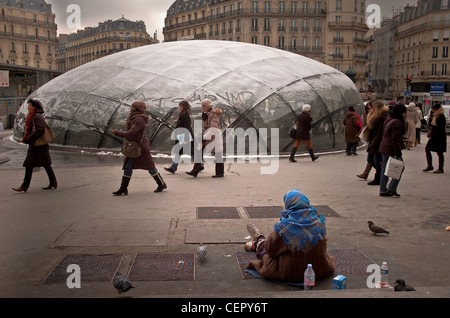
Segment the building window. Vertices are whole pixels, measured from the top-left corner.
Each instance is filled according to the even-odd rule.
[[[448,58],[448,46],[444,46],[443,49],[442,57],[444,58]]]
[[[342,11],[342,0],[336,0],[336,11]]]
[[[291,13],[297,13],[297,2],[291,2]]]
[[[252,36],[251,39],[251,43],[254,44],[258,44],[258,37],[256,36]]]
[[[432,64],[431,67],[432,68],[431,71],[431,75],[437,75],[437,64]]]
[[[258,31],[258,19],[256,18],[252,18],[252,22],[251,31]]]
[[[433,47],[432,58],[437,58],[438,56],[438,47]]]
[[[252,1],[252,5],[251,9],[252,13],[258,13],[258,1]]]
[[[285,47],[285,37],[279,37],[278,40],[278,47],[279,49],[283,49],[284,51]]]
[[[305,13],[309,13],[309,3],[308,1],[304,1],[302,4],[302,12]]]
[[[264,31],[269,31],[271,30],[270,23],[270,19],[266,18],[264,20]]]
[[[447,63],[443,63],[442,66],[442,76],[446,76],[447,74]]]

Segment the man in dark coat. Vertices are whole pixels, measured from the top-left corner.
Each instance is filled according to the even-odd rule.
[[[303,140],[304,141],[311,157],[312,161],[315,161],[320,157],[315,155],[312,145],[311,138],[312,121],[311,112],[311,105],[306,104],[303,106],[302,113],[298,114],[297,123],[296,142],[294,147],[292,150],[291,155],[289,160],[292,162],[297,162],[295,159],[295,155]]]

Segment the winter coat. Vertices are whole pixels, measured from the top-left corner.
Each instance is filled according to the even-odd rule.
[[[296,140],[311,140],[311,136],[310,132],[312,128],[312,118],[309,112],[303,112],[298,115],[297,123],[297,127]]]
[[[146,135],[146,127],[149,120],[148,116],[143,114],[144,115],[139,115],[132,119],[129,130],[125,132],[117,131],[116,136],[123,138],[125,138],[129,141],[133,141],[141,144],[141,156],[133,160],[133,170],[153,170],[156,168],[150,152],[150,144],[148,139]],[[125,158],[123,167],[124,169],[129,159],[130,158]]]
[[[369,138],[367,152],[371,154],[379,154],[379,149],[383,136],[384,129],[384,125],[385,121],[389,118],[389,112],[388,114],[389,108],[385,107],[373,113],[368,118],[367,123],[369,130]]]
[[[405,149],[403,138],[403,131],[404,129],[403,124],[400,120],[389,117],[385,122],[384,126],[384,130],[383,137],[379,150],[380,153],[386,155],[393,157],[402,156],[402,149]]]
[[[416,139],[416,125],[419,121],[419,114],[418,112],[419,108],[415,106],[410,104],[411,105],[406,106],[407,110],[405,121],[407,125],[406,124],[407,130],[406,129],[405,139],[410,142],[414,143]]]
[[[312,264],[317,279],[325,278],[335,270],[335,259],[327,253],[327,239],[325,238],[320,241],[306,254],[301,250],[295,252],[289,249],[282,237],[277,232],[272,232],[265,243],[267,253],[263,255],[262,260],[258,260],[250,261],[246,268],[254,269],[263,277],[267,279],[291,283],[303,283],[305,273],[308,264]]]
[[[445,115],[442,114],[437,118],[436,123],[438,125],[431,125],[431,136],[427,144],[426,149],[433,152],[443,152],[443,153],[447,152],[447,137],[445,129],[446,124],[446,120]]]
[[[188,111],[179,116],[177,123],[176,128],[181,130],[183,128],[189,132],[185,131],[184,136],[184,141],[186,142],[190,142],[194,136],[191,125],[191,118]],[[191,151],[191,154],[194,154],[194,144],[192,141],[190,144]],[[184,154],[184,149],[185,145],[180,149],[179,153],[180,155]],[[179,144],[179,142],[178,137],[175,145]],[[179,133],[180,135],[181,131],[176,131],[178,135]]]
[[[349,111],[346,115],[343,121],[343,123],[345,127],[345,141],[348,143],[358,143],[361,141],[359,137],[362,128],[362,124],[360,119],[359,117],[355,112]]]
[[[35,141],[44,135],[45,131],[46,123],[44,117],[41,113],[36,113],[33,120],[34,122],[34,132],[33,130],[33,126],[25,128],[29,130],[28,132],[28,136],[24,142],[29,145],[27,156],[23,164],[23,167],[29,168],[49,166],[53,163],[52,162],[49,151],[50,147],[46,145],[38,147],[34,145]]]
[[[220,117],[224,111],[218,108],[211,108],[208,112],[204,113],[207,117],[207,120],[203,120],[202,126],[203,128],[203,147],[204,147],[213,142],[215,146],[212,152],[222,153],[224,149],[223,144],[223,137],[221,132],[219,137],[216,133],[218,128],[220,131]],[[219,139],[216,141],[216,135]],[[216,129],[209,129],[211,128],[216,128]]]

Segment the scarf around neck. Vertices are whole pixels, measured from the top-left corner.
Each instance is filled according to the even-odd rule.
[[[433,126],[437,126],[437,119],[439,116],[444,114],[444,109],[445,108],[441,107],[439,109],[434,112],[432,119],[432,124]]]
[[[131,127],[131,123],[135,118],[140,117],[141,117],[148,120],[150,117],[150,116],[144,113],[140,112],[132,112],[127,120],[126,126],[126,130],[129,130]]]
[[[38,113],[35,111],[31,111],[26,118],[25,125],[25,133],[23,138],[22,140],[23,144],[25,141],[33,131],[34,119],[36,113]]]
[[[299,190],[292,190],[285,195],[284,200],[286,210],[281,212],[282,217],[280,222],[275,225],[275,232],[280,235],[291,250],[296,251],[302,250],[305,254],[312,249],[316,244],[326,236],[326,229],[325,224],[326,218],[318,212],[315,208],[311,207],[309,199]]]

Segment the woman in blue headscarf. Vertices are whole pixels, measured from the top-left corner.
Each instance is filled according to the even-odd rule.
[[[254,225],[249,224],[248,229],[254,240],[246,248],[257,252],[258,260],[249,262],[248,269],[255,269],[259,275],[267,279],[290,283],[303,283],[304,273],[308,264],[312,264],[317,279],[325,277],[332,273],[335,269],[335,262],[333,257],[327,254],[327,245],[325,217],[319,214],[315,208],[311,207],[309,199],[299,190],[292,190],[286,194],[284,198],[285,210],[281,212],[282,218],[275,226],[273,231],[267,239]]]

